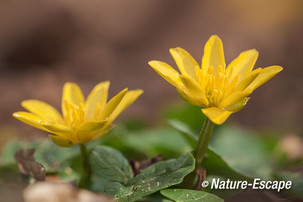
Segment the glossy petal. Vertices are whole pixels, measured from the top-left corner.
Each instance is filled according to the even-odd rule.
[[[110,83],[109,81],[105,81],[107,82],[102,82],[95,86],[95,87],[91,92],[88,97],[85,103],[86,113],[86,119],[90,120],[91,119],[93,118],[96,107],[99,102],[99,107],[102,109],[105,105],[107,101],[108,93],[108,91]]]
[[[253,49],[243,52],[227,66],[227,71],[231,71],[230,80],[231,80],[237,76],[239,75],[240,79],[239,77],[240,80],[248,75],[252,70],[255,64],[258,57],[258,51],[254,49]]]
[[[109,117],[119,104],[123,98],[126,94],[128,90],[126,87],[125,89],[120,92],[114,97],[105,105],[104,109],[101,114],[100,119],[100,120],[104,120],[104,119]]]
[[[255,80],[262,70],[263,69],[259,68],[253,71],[247,76],[243,79],[242,80],[234,89],[233,92],[242,91],[243,91]]]
[[[219,124],[223,123],[230,115],[242,109],[246,104],[249,99],[248,96],[258,87],[267,81],[283,69],[279,66],[274,66],[263,69],[259,68],[253,71],[253,68],[258,57],[258,51],[252,49],[241,53],[237,58],[233,60],[227,68],[225,63],[222,40],[214,34],[207,42],[204,48],[204,54],[202,58],[202,63],[201,68],[197,65],[196,61],[192,58],[188,52],[181,48],[170,49],[170,52],[174,59],[182,74],[180,75],[168,65],[157,61],[153,68],[162,76],[177,88],[179,95],[188,103],[206,108],[202,110],[214,123]],[[155,68],[156,64],[159,66]]]
[[[48,130],[41,125],[42,120],[41,119],[41,118],[36,115],[33,114],[28,112],[17,112],[13,113],[13,116],[19,120],[27,124],[42,130],[49,132],[49,130]]]
[[[233,105],[244,99],[246,97],[252,93],[252,91],[239,91],[241,92],[236,92],[231,94],[228,96],[224,98],[223,99],[220,103],[220,107],[223,108]]]
[[[100,132],[91,139],[94,140],[95,140],[100,138],[108,134],[108,133],[115,127],[111,125],[109,126]]]
[[[284,69],[280,66],[271,66],[263,69],[262,70],[255,80],[247,87],[247,90],[253,91],[254,90],[269,80],[281,71]]]
[[[43,122],[41,122],[41,125],[45,128],[49,130],[51,134],[52,133],[64,138],[68,139],[74,142],[76,142],[78,141],[76,135],[74,131],[68,127],[64,125],[56,124],[50,124]]]
[[[50,105],[44,102],[37,100],[26,100],[21,103],[21,104],[24,108],[36,115],[47,121],[52,122],[62,123],[63,121],[61,114],[53,107]]]
[[[203,74],[206,74],[209,67],[212,66],[216,73],[216,70],[218,66],[222,66],[224,69],[226,66],[224,57],[223,46],[221,39],[218,36],[214,35],[210,37],[210,38],[207,42],[204,49],[204,54],[202,60],[202,68]]]
[[[74,143],[67,139],[54,135],[49,135],[49,137],[53,142],[59,146],[64,147],[70,147],[75,145]]]
[[[113,122],[120,113],[121,113],[131,104],[143,93],[143,90],[133,90],[128,92],[127,92],[119,104],[114,110],[109,117],[108,123],[107,125]]]
[[[177,91],[180,97],[185,101],[193,105],[197,106],[201,106],[205,105],[196,97],[193,97],[193,96],[187,93],[183,90],[179,89],[177,89]]]
[[[232,113],[233,112],[223,110],[218,108],[204,108],[206,109],[202,109],[203,114],[204,114],[214,123],[218,125],[219,125],[223,124]]]
[[[176,63],[180,71],[183,75],[187,75],[195,79],[196,78],[195,71],[195,67],[198,66],[199,68],[199,65],[193,57],[185,50],[179,47],[171,49],[170,48],[170,52]]]
[[[107,118],[106,120],[100,121],[87,121],[85,122],[78,128],[78,132],[81,133],[89,132],[98,130],[102,128],[105,124],[107,122]]]
[[[79,128],[77,132],[78,133],[79,141],[85,143],[91,140],[97,134],[103,130],[103,128],[107,122],[107,119],[103,121],[87,121],[82,124]]]
[[[84,105],[84,97],[82,92],[80,88],[77,84],[68,82],[70,83],[66,83],[63,88],[62,103],[62,111],[64,118],[67,114],[66,109],[65,110],[66,105],[64,104],[65,100],[69,103],[71,103],[75,105],[80,105],[80,103],[83,103]]]
[[[238,102],[237,103],[227,107],[223,108],[223,110],[231,111],[233,113],[240,111],[247,103],[250,98],[247,97],[242,100]]]
[[[173,85],[173,86],[178,87],[181,82],[179,78],[179,76],[180,74],[169,65],[163,62],[157,61],[150,61],[148,64],[159,74],[166,80]]]
[[[204,92],[198,82],[190,77],[185,75],[180,75],[180,78],[185,87],[187,92],[189,92],[190,95],[197,98],[197,99],[201,100],[203,106],[207,106],[208,105],[208,101],[206,97]]]
[[[86,102],[85,101],[81,90],[77,84],[71,83],[66,83],[63,88],[62,107],[64,119],[56,109],[45,103],[37,100],[26,100],[21,104],[32,113],[26,112],[17,112],[13,114],[14,117],[30,125],[50,133],[49,137],[59,146],[68,147],[78,144],[84,144],[91,140],[92,140],[107,134],[113,126],[111,124],[114,119],[140,95],[144,91],[140,90],[130,91],[126,88],[113,98],[107,103],[108,89],[110,84],[108,81],[97,84],[89,95]]]

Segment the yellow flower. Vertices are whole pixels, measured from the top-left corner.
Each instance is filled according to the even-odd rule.
[[[62,105],[62,110],[63,116],[54,108],[48,104],[37,100],[26,100],[21,103],[22,106],[30,112],[17,112],[12,115],[15,117],[25,123],[50,133],[49,137],[58,145],[68,147],[78,144],[83,144],[103,136],[109,132],[112,127],[112,123],[121,112],[123,111],[139,97],[144,92],[141,90],[134,90],[130,91],[126,88],[120,92],[107,103],[108,89],[110,84],[109,80],[96,85],[85,101],[84,97],[80,88],[76,83],[66,83],[63,88]]]
[[[182,98],[191,104],[203,107],[202,112],[214,123],[219,125],[225,122],[230,115],[242,109],[248,101],[248,96],[257,88],[269,80],[283,69],[281,66],[272,66],[264,68],[253,69],[259,53],[254,49],[243,52],[226,67],[223,50],[223,46],[219,37],[215,35],[210,37],[204,48],[204,53],[201,67],[188,52],[181,48],[174,48],[169,50],[178,67],[181,73],[181,75],[169,65],[160,61],[150,61],[149,65],[165,79],[175,87]]]

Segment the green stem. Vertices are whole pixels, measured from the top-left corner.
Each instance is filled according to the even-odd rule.
[[[187,176],[185,177],[183,182],[182,185],[183,187],[191,189],[194,185],[197,174],[197,170],[201,167],[201,164],[207,150],[212,134],[214,126],[214,122],[213,124],[208,118],[206,118],[203,125],[201,129],[199,138],[197,142],[194,150],[193,153],[195,160],[195,170]]]
[[[89,158],[86,146],[84,144],[80,144],[81,157],[82,171],[82,175],[79,184],[79,188],[87,188],[90,183],[91,172],[90,161],[89,163]]]
[[[204,122],[203,126],[201,130],[200,135],[193,153],[196,161],[196,170],[200,167],[203,159],[208,147],[213,131],[214,127],[214,123],[212,123],[207,117]]]

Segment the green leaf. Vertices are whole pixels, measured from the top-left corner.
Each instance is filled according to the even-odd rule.
[[[236,171],[227,164],[224,159],[215,152],[210,148],[208,148],[207,152],[204,159],[202,163],[202,167],[207,169],[207,175],[212,175],[221,176],[234,180],[252,180],[249,177],[241,173]],[[173,120],[169,120],[169,123],[172,127],[181,132],[188,137],[190,143],[191,145],[193,149],[195,145],[198,138],[188,125],[176,119],[171,119]]]
[[[164,118],[168,120],[175,119],[176,119],[184,123],[190,127],[193,131],[198,132],[200,131],[202,123],[203,123],[205,119],[205,115],[201,112],[201,107],[194,106],[186,103],[181,103],[183,104],[177,104],[166,108],[163,113]]]
[[[221,157],[210,148],[208,148],[206,155],[202,163],[202,167],[207,169],[207,175],[211,175],[222,176],[226,178],[228,178],[232,180],[244,180],[251,181],[252,179],[248,176],[247,176],[242,173],[238,172],[231,167],[226,163],[222,157]]]
[[[118,151],[110,147],[104,146],[99,146],[95,147],[91,154],[90,159],[91,165],[94,173],[98,176],[104,179],[109,180],[113,182],[118,182],[124,184],[122,185],[126,185],[129,179],[131,179],[133,175],[132,172],[131,166],[129,164],[127,159]]]
[[[210,146],[231,168],[237,172],[249,177],[259,177],[263,179],[271,179],[272,177],[273,166],[270,160],[272,151],[268,150],[266,143],[252,133],[239,128],[228,126],[224,126],[226,127],[221,127],[214,133],[211,141]]]
[[[142,120],[136,119],[126,119],[128,120],[124,120],[124,122],[119,124],[123,125],[127,130],[132,131],[141,130],[147,128],[147,126],[145,122],[141,119]]]
[[[156,163],[150,166],[144,170],[138,175],[134,178],[129,180],[128,186],[122,187],[121,184],[115,183],[110,184],[107,188],[113,191],[118,191],[114,197],[119,201],[134,201],[142,199],[143,197],[156,192],[162,189],[181,183],[184,177],[188,174],[194,170],[194,159],[191,153],[187,153],[178,159],[172,159]]]
[[[229,179],[233,181],[247,181],[252,183],[253,179],[247,176],[242,173],[238,172],[231,167],[216,153],[211,149],[209,147],[208,149],[204,159],[202,163],[202,167],[207,169],[206,170],[206,179],[210,182],[214,179],[218,179],[225,180]],[[229,197],[233,195],[237,192],[242,191],[240,190],[228,190],[212,189],[209,187],[203,189],[208,192],[212,193],[224,198]]]
[[[168,124],[178,131],[182,132],[185,136],[186,135],[188,142],[194,147],[198,139],[198,134],[197,136],[188,125],[183,122],[177,119],[170,119],[169,121],[168,119]]]
[[[287,172],[286,171],[282,172],[276,173],[276,177],[278,180],[285,181],[291,181],[292,183],[291,189],[289,190],[285,189],[285,191],[287,191],[294,195],[299,197],[303,199],[303,174],[301,173]]]
[[[103,143],[103,145],[108,145],[119,149],[124,154],[129,158],[143,159],[150,158],[160,153],[161,153],[164,158],[175,158],[184,154],[191,151],[191,146],[186,139],[180,132],[175,130],[170,127],[163,127],[154,129],[134,131],[126,131],[128,130],[121,131],[121,128],[117,127],[115,131]],[[126,135],[120,135],[124,133]]]
[[[47,172],[56,172],[60,170],[64,169],[69,166],[69,162],[66,160],[73,158],[78,155],[79,155],[79,151],[78,147],[64,148],[58,146],[49,140],[43,139],[44,140],[39,140],[32,142],[16,140],[11,141],[6,144],[2,151],[1,160],[2,164],[15,164],[14,153],[20,148],[26,149],[31,148],[35,148],[36,150],[34,156],[36,161],[41,164],[45,167]]]
[[[223,199],[222,199],[217,196],[203,191],[199,191],[183,189],[167,189],[165,190],[161,190],[161,194],[174,201],[179,202],[197,202],[195,201],[204,202],[223,202]]]
[[[2,149],[1,153],[0,160],[1,165],[4,165],[15,164],[14,153],[21,147],[19,142],[18,142],[15,140],[11,141],[8,141],[4,146]]]

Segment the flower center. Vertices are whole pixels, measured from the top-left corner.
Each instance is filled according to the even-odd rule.
[[[235,79],[231,81],[229,80],[231,74],[232,73],[221,66],[216,67],[216,71],[211,65],[207,70],[206,74],[202,72],[202,69],[196,70],[196,74],[199,83],[205,93],[206,97],[207,98],[209,102],[209,106],[207,107],[218,107],[223,98],[229,94],[234,87],[236,83],[238,78]]]
[[[85,107],[83,103],[80,103],[80,105],[76,105],[65,101],[64,103],[65,107],[64,120],[66,125],[75,130],[85,121]]]

